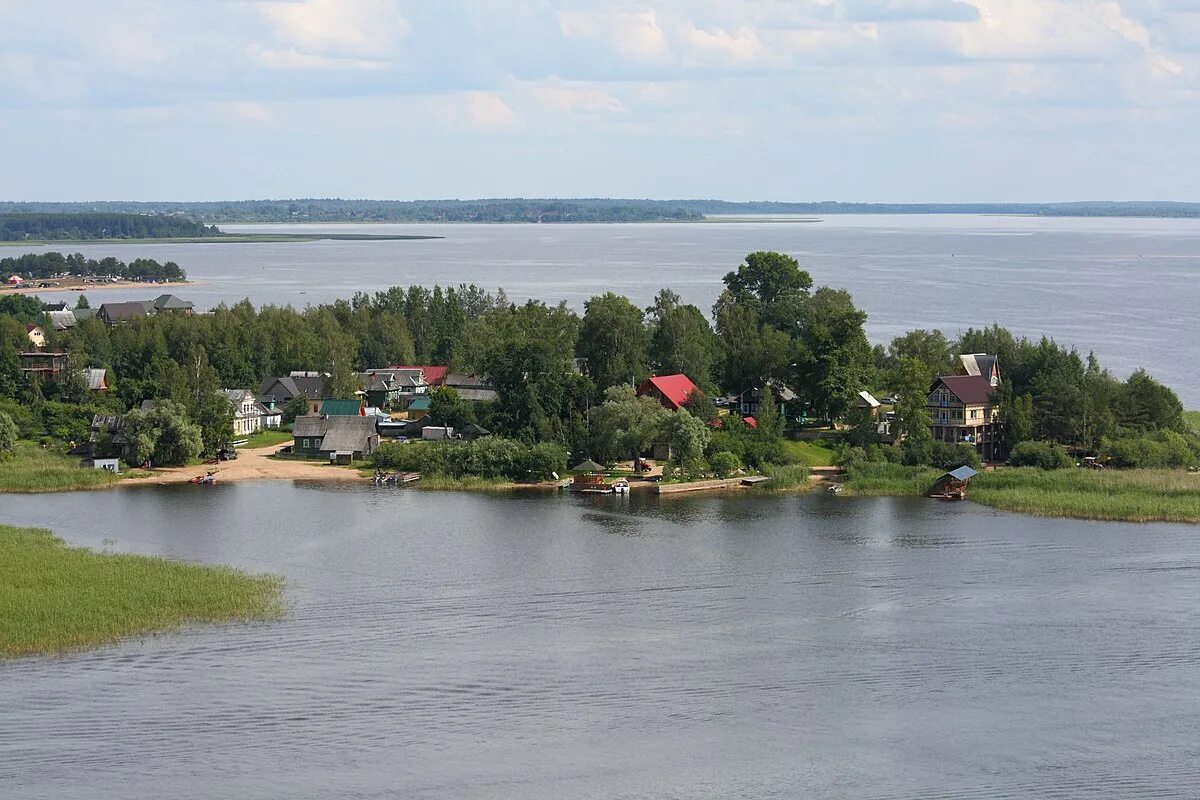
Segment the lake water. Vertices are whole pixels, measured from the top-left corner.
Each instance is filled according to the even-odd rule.
[[[231,232],[366,232],[440,235],[443,239],[416,241],[335,241],[277,244],[95,244],[67,248],[90,256],[145,257],[177,261],[202,284],[179,292],[207,307],[248,297],[255,303],[317,303],[396,285],[476,283],[488,288],[503,287],[513,299],[566,300],[577,307],[595,293],[612,290],[648,306],[659,287],[670,287],[707,310],[720,292],[722,276],[753,250],[779,250],[796,256],[819,284],[848,289],[869,315],[868,332],[874,341],[885,342],[908,329],[940,327],[950,335],[996,321],[1028,336],[1046,335],[1097,353],[1103,363],[1122,377],[1142,365],[1175,389],[1189,407],[1200,407],[1200,359],[1195,358],[1200,302],[1200,219],[1096,219],[926,215],[922,216],[831,216],[818,221],[595,225],[377,225],[223,226]],[[95,293],[91,300],[143,297],[145,291]],[[0,255],[19,254],[18,248],[1,248]]]
[[[29,659],[0,665],[0,797],[33,798],[764,798],[1195,798],[1200,784],[1200,539],[1194,526],[1102,524],[1007,515],[967,503],[833,497],[590,498],[422,493],[388,487],[250,483],[203,490],[187,487],[0,498],[0,522],[49,526],[76,544],[220,563],[286,575],[290,614],[280,622],[190,629],[55,659]]]

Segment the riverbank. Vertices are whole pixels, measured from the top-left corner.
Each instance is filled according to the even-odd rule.
[[[33,285],[42,281],[31,280],[25,285],[14,287],[6,286],[0,287],[0,296],[12,294],[19,295],[36,295],[46,293],[73,291],[83,293],[119,289],[144,289],[149,293],[175,287],[203,285],[204,284],[192,281],[148,282],[123,280],[121,281],[96,283],[92,282],[85,282],[77,278],[65,279],[51,279],[57,286],[40,287]]]
[[[70,547],[47,530],[0,526],[0,633],[0,660],[25,656],[55,654],[108,643],[130,636],[175,629],[190,624],[272,619],[282,614],[281,579],[270,576],[252,576],[231,568],[204,566],[147,556],[104,553]]]
[[[1179,470],[1109,470],[1099,471],[1076,469],[1044,471],[1029,466],[982,472],[971,481],[968,496],[972,501],[1004,511],[1041,516],[1103,521],[1200,523],[1200,475]],[[843,485],[845,494],[851,496],[924,496],[941,475],[940,471],[925,467],[906,467],[894,464],[867,464],[851,468]]]

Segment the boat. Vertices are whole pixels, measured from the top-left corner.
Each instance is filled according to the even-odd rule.
[[[216,482],[216,477],[214,471],[209,471],[208,473],[202,476],[196,476],[190,479],[189,483],[197,485],[214,485]]]
[[[611,484],[613,492],[617,494],[628,494],[630,490],[630,486],[628,480],[624,478],[618,478]]]

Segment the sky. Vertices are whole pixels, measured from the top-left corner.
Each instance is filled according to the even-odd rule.
[[[1052,201],[1097,199],[1200,200],[1200,0],[463,0],[455,2],[392,0],[0,0],[0,200],[199,200],[296,197],[341,197],[389,199],[594,196],[903,202]]]

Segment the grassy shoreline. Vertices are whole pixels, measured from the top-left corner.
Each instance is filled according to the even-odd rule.
[[[174,630],[186,625],[273,619],[283,614],[280,577],[250,575],[228,567],[206,566],[141,555],[102,553],[70,546],[47,530],[0,526],[0,654],[0,660],[37,655],[60,654],[149,633]]]
[[[46,493],[109,488],[128,478],[147,476],[151,473],[138,470],[128,470],[118,475],[102,470],[80,468],[78,458],[68,456],[56,449],[45,449],[33,442],[18,442],[16,451],[10,458],[0,461],[0,493]]]
[[[1030,467],[1020,467],[981,473],[971,481],[969,500],[1000,510],[1031,515],[1102,521],[1200,523],[1200,476],[1179,470],[1154,470],[1148,469],[1099,471],[1068,469],[1049,472]],[[868,464],[851,468],[845,484],[845,494],[853,496],[924,496],[942,472],[929,468],[905,467],[893,464]]]

